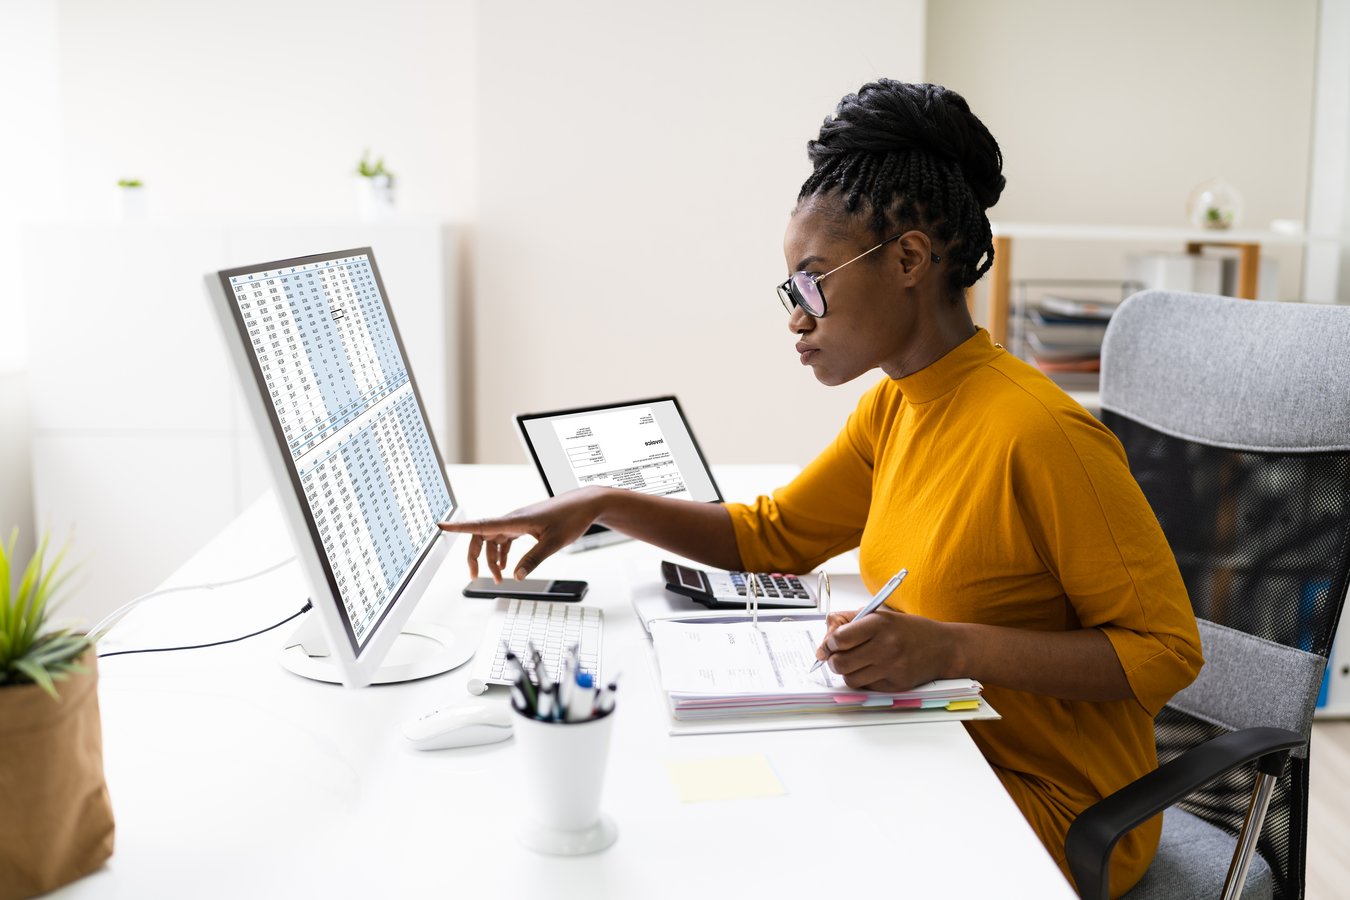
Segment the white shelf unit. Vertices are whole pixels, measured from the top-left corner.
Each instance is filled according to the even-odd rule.
[[[441,222],[392,220],[386,223],[55,223],[29,226],[24,232],[23,255],[29,338],[35,520],[58,544],[69,536],[80,570],[63,612],[93,621],[128,600],[152,589],[270,485],[259,436],[243,408],[240,376],[231,368],[220,326],[205,292],[205,273],[241,265],[364,246],[372,247],[439,447],[447,464],[461,460],[458,233]],[[223,580],[242,576],[284,559],[294,551],[287,545],[267,559],[241,560],[218,575]]]
[[[1329,660],[1324,703],[1315,710],[1315,717],[1320,719],[1341,718],[1350,718],[1350,628],[1346,627],[1346,616],[1343,608],[1341,621]]]

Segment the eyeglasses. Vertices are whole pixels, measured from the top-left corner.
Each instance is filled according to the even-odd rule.
[[[778,296],[785,310],[791,313],[796,306],[800,306],[806,313],[814,318],[823,318],[827,311],[826,301],[819,284],[823,279],[845,267],[903,236],[901,233],[887,239],[824,274],[814,275],[799,270],[777,287]],[[941,257],[933,252],[930,259],[935,263],[940,262]]]

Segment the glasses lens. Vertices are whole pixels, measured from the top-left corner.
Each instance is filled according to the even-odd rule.
[[[805,312],[814,317],[818,317],[823,315],[825,308],[824,298],[816,281],[811,275],[803,272],[796,272],[789,281],[789,287],[795,301]]]

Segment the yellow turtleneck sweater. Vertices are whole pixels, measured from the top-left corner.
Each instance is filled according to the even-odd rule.
[[[865,394],[835,441],[790,483],[751,505],[728,504],[746,570],[805,572],[842,551],[859,546],[861,575],[872,591],[903,566],[911,572],[889,605],[931,619],[1050,631],[1097,628],[1109,637],[1135,698],[1110,702],[1070,701],[987,685],[985,695],[1003,719],[968,723],[969,733],[1063,870],[1065,832],[1079,811],[1157,766],[1152,718],[1170,697],[1193,680],[1202,664],[1197,625],[1175,559],[1114,435],[1044,376],[992,343],[983,329],[935,363],[902,379],[884,379]],[[1156,851],[1162,820],[1156,817],[1121,840],[1112,859],[1112,894],[1122,893],[1139,880]]]

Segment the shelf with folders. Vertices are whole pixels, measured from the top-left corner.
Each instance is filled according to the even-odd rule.
[[[1007,349],[1043,371],[1066,391],[1097,391],[1099,386],[1101,342],[1112,314],[1125,298],[1144,287],[1140,282],[1120,279],[1067,279],[1042,278],[1014,280]]]

